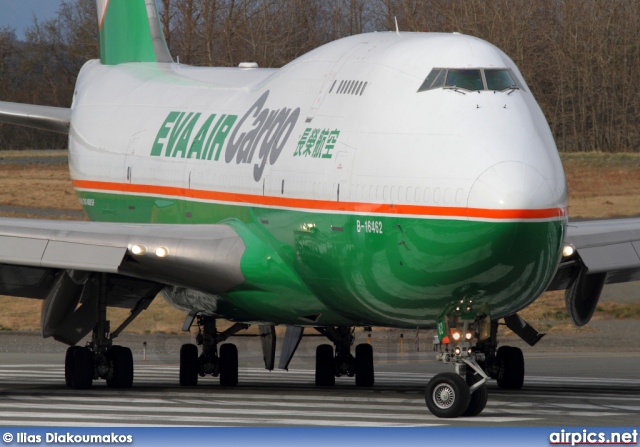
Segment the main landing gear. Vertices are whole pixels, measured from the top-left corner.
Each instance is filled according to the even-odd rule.
[[[106,317],[108,283],[106,274],[98,274],[93,280],[97,281],[98,295],[98,322],[93,330],[92,339],[85,347],[77,346],[72,346],[67,349],[65,360],[65,382],[68,387],[76,389],[87,389],[92,386],[93,380],[106,379],[107,386],[115,388],[130,388],[133,383],[134,370],[132,352],[128,347],[113,345],[113,341],[126,326],[143,310],[149,305],[150,300],[141,300],[128,318],[111,334],[110,329],[110,323]]]
[[[216,320],[214,317],[197,315],[198,333],[196,337],[196,343],[202,347],[202,354],[198,355],[198,347],[193,344],[183,344],[180,350],[180,364],[179,381],[181,386],[196,386],[198,382],[198,376],[203,377],[210,375],[220,378],[220,386],[229,387],[237,386],[238,380],[238,351],[236,345],[229,343],[222,344],[218,349],[218,344],[240,331],[247,329],[250,325],[237,323],[223,332],[217,332]]]
[[[435,416],[443,418],[455,418],[461,416],[475,416],[480,414],[486,406],[488,397],[486,383],[489,378],[496,379],[499,387],[505,389],[521,389],[524,381],[524,362],[522,352],[519,348],[504,346],[497,350],[497,321],[492,321],[485,315],[472,320],[462,320],[457,316],[449,316],[438,321],[438,335],[445,349],[441,348],[436,360],[452,364],[455,369],[455,373],[440,373],[433,377],[428,384],[425,393],[426,406]],[[478,341],[472,346],[474,339]]]
[[[319,345],[316,350],[315,385],[320,386],[334,386],[336,377],[344,376],[355,377],[356,386],[369,387],[374,384],[373,350],[371,344],[358,344],[355,349],[355,358],[351,353],[351,347],[355,341],[354,328],[344,327],[317,327],[316,330],[333,342],[335,348],[328,344]]]

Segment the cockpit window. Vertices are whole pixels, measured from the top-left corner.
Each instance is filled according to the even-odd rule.
[[[516,89],[524,90],[523,85],[509,68],[477,68],[471,69],[433,68],[423,83],[418,90],[419,92],[441,88],[458,89],[469,91],[480,91],[484,90],[495,91],[502,91]]]
[[[519,88],[518,84],[514,80],[509,70],[505,69],[485,69],[484,72],[488,90],[494,90],[501,91],[510,88]]]
[[[445,87],[460,88],[472,91],[484,90],[484,85],[482,80],[481,71],[478,69],[449,69],[446,78]]]
[[[442,87],[444,84],[444,80],[446,73],[447,69],[440,69],[434,68],[429,74],[421,86],[418,92],[429,90]]]

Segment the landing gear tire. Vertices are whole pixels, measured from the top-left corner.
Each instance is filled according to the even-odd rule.
[[[75,361],[75,352],[79,349],[83,349],[78,346],[72,346],[67,349],[65,359],[65,382],[67,387],[72,388],[73,386],[73,373]]]
[[[460,416],[468,409],[471,398],[469,388],[465,380],[455,373],[440,373],[433,377],[429,382],[426,388],[425,395],[426,404],[431,413],[440,418],[455,418]]]
[[[316,358],[315,381],[316,386],[331,386],[335,385],[334,354],[332,345],[323,344],[316,347]]]
[[[355,353],[355,378],[356,386],[363,387],[369,387],[374,385],[374,375],[373,352],[372,346],[368,344],[360,344],[356,346]]]
[[[498,386],[503,389],[509,389],[514,390],[523,388],[524,378],[524,360],[522,350],[515,347],[503,346],[498,349],[497,354],[497,359],[499,367],[499,371],[497,379]]]
[[[70,382],[70,386],[75,389],[87,389],[91,388],[94,374],[94,360],[92,351],[85,347],[75,347],[76,349],[71,349],[71,357],[69,360],[70,367],[69,375],[65,370],[65,379],[69,376]],[[67,354],[70,354],[68,350]]]
[[[477,416],[483,411],[486,406],[488,398],[488,391],[486,385],[483,384],[471,394],[469,404],[466,410],[462,414],[462,416],[469,417]],[[468,371],[466,379],[468,385],[471,386],[482,379],[473,373],[469,372]]]
[[[179,382],[181,386],[196,386],[198,381],[198,349],[196,345],[192,344],[185,344],[181,346],[180,355]]]
[[[229,343],[220,346],[220,354],[219,358],[220,362],[220,385],[224,387],[233,387],[237,385],[238,381],[238,351],[236,345]]]
[[[107,386],[115,388],[131,388],[133,383],[133,378],[134,372],[132,351],[129,348],[116,345],[112,347],[108,353],[108,357],[111,364],[112,371],[110,376],[106,378]]]

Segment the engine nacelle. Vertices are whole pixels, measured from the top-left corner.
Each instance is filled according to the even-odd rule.
[[[578,274],[571,282],[565,292],[565,301],[567,310],[571,319],[576,326],[582,326],[587,324],[593,316],[599,300],[606,278],[606,273],[588,274],[585,266],[580,264]]]
[[[98,320],[98,309],[95,297],[96,292],[91,293],[91,283],[88,272],[81,272],[69,270],[62,270],[59,274],[47,297],[42,304],[41,325],[43,338],[52,337],[57,340],[72,346],[76,344],[93,329]],[[90,294],[90,299],[82,300],[84,294]]]

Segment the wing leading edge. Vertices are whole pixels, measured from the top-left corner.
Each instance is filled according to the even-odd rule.
[[[73,346],[93,329],[99,320],[99,300],[104,299],[106,305],[131,309],[131,320],[149,305],[162,288],[168,285],[189,288],[212,294],[220,294],[245,282],[239,264],[246,248],[239,234],[230,225],[137,225],[114,223],[55,221],[0,218],[0,294],[43,299],[41,324],[43,336],[53,338]],[[99,286],[108,283],[108,287]]]
[[[37,105],[14,103],[0,101],[0,123],[12,124],[56,132],[64,134],[69,134],[71,115],[71,109],[67,108],[45,106]]]
[[[232,227],[223,224],[209,225],[170,225],[56,221],[25,219],[0,219],[0,263],[5,265],[112,273],[178,286],[182,286],[214,294],[221,294],[245,281],[240,268],[240,261],[246,248],[242,239]],[[131,248],[135,246],[141,251],[137,256]]]

